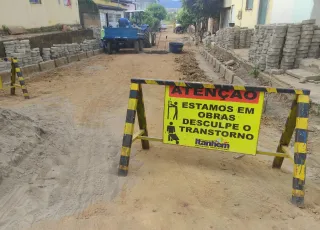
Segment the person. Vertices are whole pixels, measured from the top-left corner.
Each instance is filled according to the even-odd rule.
[[[130,21],[126,18],[120,18],[118,22],[120,28],[127,28],[131,27],[131,25]]]

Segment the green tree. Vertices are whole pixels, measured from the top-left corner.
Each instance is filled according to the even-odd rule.
[[[196,17],[189,11],[185,8],[183,8],[179,10],[177,14],[177,19],[178,23],[180,23],[183,28],[187,28],[190,25],[196,25]]]
[[[155,3],[151,4],[150,4],[146,10],[146,12],[149,12],[152,16],[153,17],[158,19],[159,20],[163,20],[165,19],[167,15],[167,11],[166,10],[162,5]]]

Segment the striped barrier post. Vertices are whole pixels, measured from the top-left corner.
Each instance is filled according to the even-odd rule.
[[[12,66],[13,68],[11,82],[11,94],[15,94],[15,79],[17,75],[23,94],[24,98],[26,99],[30,99],[27,88],[26,89],[25,81],[23,77],[23,75],[17,58],[13,58],[12,61]]]

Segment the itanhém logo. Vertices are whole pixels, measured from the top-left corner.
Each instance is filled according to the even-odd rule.
[[[231,147],[230,146],[229,142],[225,141],[224,141],[220,138],[216,140],[205,140],[196,138],[195,141],[195,146],[204,147],[208,147],[214,149],[227,150]]]

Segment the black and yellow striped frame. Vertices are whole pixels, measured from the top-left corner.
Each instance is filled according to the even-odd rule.
[[[25,82],[22,72],[20,67],[19,62],[17,58],[5,58],[2,60],[6,61],[10,61],[11,63],[11,76],[10,91],[11,95],[15,95],[15,88],[18,87],[22,89],[22,92],[25,99],[30,99],[29,95]],[[0,89],[4,89],[1,77],[0,80]],[[21,85],[16,84],[16,79],[17,77],[20,84]]]
[[[148,137],[147,125],[141,84],[149,84],[169,86],[179,86],[193,88],[213,88],[229,90],[237,90],[252,91],[270,93],[276,93],[295,94],[296,96],[292,104],[291,110],[286,122],[285,128],[281,136],[276,153],[269,152],[257,151],[257,154],[266,155],[275,157],[273,163],[273,168],[281,168],[284,158],[288,158],[292,160],[294,164],[293,176],[292,203],[299,207],[304,207],[304,189],[306,173],[307,140],[308,132],[308,122],[310,99],[310,90],[300,89],[279,88],[256,86],[242,86],[206,83],[195,82],[175,81],[144,79],[131,79],[130,93],[123,139],[119,166],[118,173],[119,176],[127,176],[129,164],[131,148],[132,144],[135,140],[140,139],[142,144],[142,149],[149,149],[149,141],[162,141],[162,138],[158,138]],[[294,130],[296,129],[294,149],[294,154],[291,153],[289,146]],[[139,127],[140,131],[134,134],[134,125],[137,112]]]

